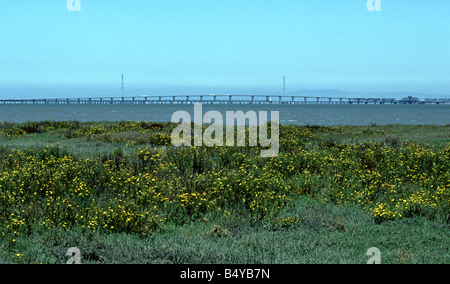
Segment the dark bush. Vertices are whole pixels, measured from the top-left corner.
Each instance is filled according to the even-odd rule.
[[[43,133],[46,131],[44,126],[40,123],[34,122],[27,122],[29,123],[25,123],[19,126],[19,129],[21,129],[25,131],[25,132],[29,134],[38,133]]]

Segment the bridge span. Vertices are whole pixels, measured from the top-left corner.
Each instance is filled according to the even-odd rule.
[[[450,104],[450,99],[426,99],[422,101],[416,98],[409,97],[398,100],[393,98],[359,98],[312,96],[278,95],[221,95],[212,94],[208,95],[186,95],[152,96],[131,96],[109,97],[66,98],[30,99],[6,99],[0,100],[0,104],[191,104],[195,103],[212,104],[348,104],[352,105],[373,104]]]

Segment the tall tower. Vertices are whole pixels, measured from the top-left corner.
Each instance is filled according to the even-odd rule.
[[[121,90],[122,96],[126,95],[125,94],[124,80],[124,76],[122,73],[122,77]]]
[[[283,80],[283,96],[287,95],[286,94],[286,78],[284,75]]]

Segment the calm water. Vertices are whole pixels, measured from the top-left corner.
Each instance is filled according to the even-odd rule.
[[[379,125],[390,124],[402,124],[445,125],[450,124],[450,105],[219,105],[205,105],[203,107],[203,113],[212,110],[220,111],[225,118],[225,112],[241,110],[245,112],[250,110],[259,111],[279,111],[281,124],[340,125],[368,125],[375,123]],[[175,111],[182,110],[188,111],[193,118],[193,105],[182,105],[175,105],[0,105],[0,121],[20,122],[50,120],[60,121],[75,120],[82,122],[89,121],[119,121],[123,120],[142,121],[170,121],[172,115]]]

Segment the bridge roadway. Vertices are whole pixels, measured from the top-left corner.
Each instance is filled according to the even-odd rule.
[[[399,100],[391,98],[359,98],[327,97],[298,96],[280,95],[172,95],[170,96],[142,96],[120,97],[101,97],[79,98],[62,98],[40,99],[8,99],[0,100],[0,104],[190,104],[194,103],[213,104],[433,104],[450,103],[450,99],[427,99],[423,101],[414,100],[412,101],[403,99]]]

